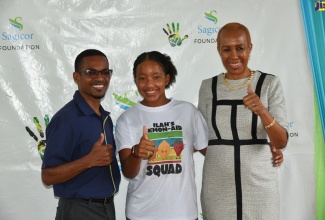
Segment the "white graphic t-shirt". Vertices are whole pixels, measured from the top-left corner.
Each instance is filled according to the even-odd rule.
[[[144,124],[148,129],[148,137],[155,142],[155,146],[158,150],[154,159],[150,160],[142,159],[140,170],[137,176],[129,181],[126,206],[126,216],[133,220],[153,220],[181,220],[196,219],[198,215],[193,154],[193,148],[200,150],[208,146],[208,133],[206,123],[200,112],[190,103],[171,99],[169,103],[163,106],[157,107],[148,107],[139,103],[125,112],[118,118],[115,132],[117,149],[119,151],[125,148],[129,148],[139,143],[143,133]]]

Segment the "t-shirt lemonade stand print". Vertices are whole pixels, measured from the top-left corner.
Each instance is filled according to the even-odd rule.
[[[182,169],[181,162],[182,156],[182,152],[184,148],[183,138],[182,131],[182,126],[177,125],[173,122],[167,122],[163,123],[153,123],[153,128],[148,128],[148,136],[150,140],[154,141],[155,146],[158,150],[154,158],[148,161],[147,170],[147,176],[155,175],[159,177],[160,175],[173,174],[181,173]]]

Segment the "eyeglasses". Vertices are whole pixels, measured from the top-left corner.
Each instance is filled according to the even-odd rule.
[[[108,78],[112,76],[113,72],[113,70],[112,69],[108,69],[100,71],[95,70],[91,69],[88,69],[84,71],[80,71],[86,74],[89,78],[94,79],[98,77],[99,75],[100,72],[102,74],[100,75],[104,78]]]

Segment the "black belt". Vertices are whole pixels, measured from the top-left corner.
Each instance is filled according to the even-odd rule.
[[[81,200],[89,202],[100,203],[102,204],[111,203],[114,201],[114,196],[112,196],[107,198],[101,199],[81,199]]]

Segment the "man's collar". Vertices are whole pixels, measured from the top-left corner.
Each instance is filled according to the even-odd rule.
[[[77,90],[74,95],[73,98],[73,99],[81,111],[86,115],[96,114],[96,113],[86,101],[80,94],[81,93]],[[99,109],[100,111],[102,116],[110,115],[109,114],[109,112],[105,111],[101,105],[100,105]]]

